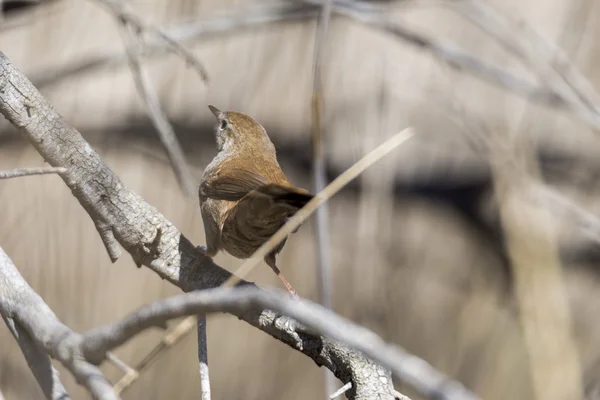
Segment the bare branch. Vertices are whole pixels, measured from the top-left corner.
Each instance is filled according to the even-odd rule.
[[[157,92],[146,75],[142,67],[140,60],[140,52],[141,46],[139,42],[139,34],[132,32],[129,27],[123,24],[120,28],[126,44],[126,49],[130,67],[137,90],[145,105],[146,105],[147,113],[158,132],[162,143],[166,150],[179,182],[185,193],[189,196],[195,195],[196,190],[196,186],[191,172],[180,144],[164,110],[161,106]]]
[[[330,400],[333,400],[345,393],[346,391],[350,390],[352,386],[351,382],[349,382],[343,386],[331,395],[329,397]]]
[[[194,314],[204,314],[218,312],[227,312],[235,314],[242,314],[258,309],[269,309],[292,317],[311,330],[348,344],[391,369],[395,376],[413,386],[421,393],[430,398],[443,399],[476,399],[473,395],[464,389],[461,385],[451,381],[436,371],[424,361],[406,353],[403,349],[385,342],[373,332],[339,316],[333,312],[317,304],[305,299],[295,300],[278,290],[262,290],[255,287],[246,286],[234,288],[219,288],[176,295],[141,308],[117,323],[94,329],[83,335],[83,353],[87,358],[93,359],[108,350],[121,345],[140,332],[166,320]]]
[[[319,193],[326,187],[325,154],[322,120],[323,101],[322,76],[322,55],[327,39],[329,26],[333,5],[333,0],[324,0],[315,38],[313,72],[312,113],[311,117],[312,125],[312,143],[313,157],[312,173],[314,192]],[[331,308],[331,265],[329,250],[329,242],[328,209],[326,202],[316,211],[316,243],[318,256],[319,290],[322,305],[327,308]]]
[[[230,286],[234,285],[238,282],[260,263],[263,258],[279,243],[293,231],[299,227],[305,219],[309,216],[320,206],[369,167],[384,157],[396,148],[404,143],[414,135],[412,128],[407,128],[390,138],[366,155],[345,171],[319,193],[301,209],[282,227],[248,259],[236,270],[236,274],[231,276],[222,286]]]
[[[3,313],[3,318],[9,330],[19,345],[27,362],[30,369],[34,375],[45,397],[52,400],[71,400],[60,379],[59,373],[52,364],[49,356],[33,341],[28,333],[11,317],[6,317]],[[6,258],[0,255],[0,271],[4,268],[3,263],[7,263]],[[4,399],[0,394],[0,400]]]
[[[119,358],[113,353],[109,351],[109,352],[106,353],[106,359],[109,361],[123,372],[126,374],[130,373],[134,370]]]
[[[127,9],[127,4],[122,0],[94,0],[106,6],[124,25],[130,25],[135,28],[138,34],[142,34],[148,32],[158,37],[167,45],[167,49],[182,58],[186,63],[194,68],[199,74],[203,81],[208,81],[208,74],[205,67],[196,57],[164,31],[152,25],[145,22],[134,13]]]
[[[111,386],[97,367],[89,363],[80,357],[81,336],[71,330],[61,322],[43,300],[27,283],[22,277],[6,253],[0,247],[0,313],[23,350],[24,354],[47,398],[52,399],[68,397],[64,388],[58,379],[58,375],[43,352],[60,361],[75,377],[78,383],[86,387],[95,399],[110,400],[117,400],[118,396],[113,392]]]
[[[129,372],[116,383],[113,388],[117,394],[121,394],[138,379],[141,372],[147,368],[151,363],[162,351],[175,345],[193,329],[193,327],[197,325],[197,318],[193,316],[188,317],[162,338],[160,342],[136,365],[135,370]]]
[[[8,179],[18,177],[35,175],[54,174],[60,174],[66,172],[66,168],[60,167],[56,168],[50,167],[42,167],[38,168],[25,168],[13,169],[4,171],[0,171],[0,179]]]
[[[208,362],[207,341],[207,335],[206,314],[200,314],[197,318],[198,353],[199,365],[199,371],[201,387],[201,400],[211,400],[211,392]]]

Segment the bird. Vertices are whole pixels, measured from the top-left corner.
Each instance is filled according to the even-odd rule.
[[[199,201],[206,239],[206,246],[200,246],[200,250],[211,259],[222,250],[239,259],[247,259],[273,235],[300,209],[314,197],[307,190],[295,187],[291,184],[278,163],[275,148],[263,126],[251,117],[240,112],[220,110],[211,105],[207,106],[215,116],[218,122],[215,128],[218,153],[204,170],[199,187]],[[288,238],[286,237],[264,257],[265,263],[270,266],[286,288],[294,298],[298,298],[296,291],[281,272],[276,263],[276,257],[282,250]]]

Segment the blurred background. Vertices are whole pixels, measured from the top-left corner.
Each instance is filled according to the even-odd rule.
[[[329,181],[392,134],[412,125],[419,134],[361,176],[330,201],[333,310],[414,353],[488,400],[537,398],[536,378],[546,373],[568,387],[571,376],[587,399],[599,399],[600,347],[600,253],[592,227],[550,205],[550,214],[537,215],[547,202],[503,210],[501,200],[533,182],[565,198],[572,209],[584,210],[592,221],[600,209],[597,199],[600,142],[592,123],[561,102],[530,100],[477,78],[469,68],[458,70],[430,53],[386,32],[344,17],[333,16],[323,58],[323,120]],[[276,147],[281,166],[295,186],[311,188],[311,99],[314,38],[317,18],[314,10],[287,15],[276,1],[134,0],[127,2],[142,19],[181,35],[181,42],[205,64],[211,79],[207,85],[179,57],[161,50],[142,57],[197,181],[216,152],[213,117],[206,105],[250,114],[266,128]],[[89,142],[125,184],[164,214],[194,243],[205,244],[197,197],[185,197],[134,85],[115,17],[97,1],[54,0],[42,1],[2,1],[0,48]],[[126,253],[112,265],[91,220],[57,175],[4,180],[0,185],[0,244],[27,280],[65,323],[79,332],[116,320],[142,305],[179,292],[146,268],[138,269]],[[217,399],[325,399],[324,374],[311,360],[227,314],[208,317],[209,358],[213,396]],[[540,87],[554,87],[551,78],[530,67],[453,7],[463,2],[416,0],[350,3],[381,9],[396,24],[469,54]],[[485,1],[518,23],[529,25],[547,43],[556,43],[594,87],[600,85],[600,2],[592,0]],[[196,340],[194,332],[155,361],[125,393],[123,399],[198,399]],[[301,296],[318,301],[314,222],[312,218],[290,239],[278,259],[282,271]],[[9,330],[0,326],[0,389],[6,399],[42,399],[42,394]],[[0,121],[0,169],[40,166],[44,160],[5,120]],[[150,330],[116,351],[121,359],[135,366],[165,333]],[[261,286],[282,286],[265,265],[247,277]],[[88,398],[67,372],[61,374],[73,398]],[[232,271],[242,263],[223,252],[215,261]],[[123,374],[107,362],[102,368],[113,383]],[[396,388],[416,400],[420,396],[399,382]],[[558,357],[544,359],[544,344]],[[543,356],[535,358],[535,342],[541,343]],[[513,40],[527,40],[515,29]],[[544,277],[540,283],[526,269]],[[273,14],[272,23],[259,19]],[[565,72],[564,64],[550,64]]]

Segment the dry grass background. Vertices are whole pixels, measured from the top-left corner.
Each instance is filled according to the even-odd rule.
[[[537,107],[501,90],[454,71],[412,47],[348,21],[334,18],[324,64],[326,134],[330,172],[335,175],[392,134],[412,124],[421,134],[330,202],[335,310],[431,362],[435,367],[460,380],[486,400],[533,398],[526,351],[519,327],[507,259],[497,234],[489,164],[442,109],[453,98],[497,132],[517,130],[538,144],[546,180],[593,211],[600,207],[596,200],[600,142],[594,133],[564,113]],[[172,54],[146,61],[197,178],[216,152],[208,104],[249,113],[266,127],[276,145],[283,168],[297,186],[309,187],[311,64],[315,21],[277,24],[202,39],[187,44],[206,64],[212,79],[207,87]],[[177,292],[145,268],[138,269],[127,255],[112,266],[92,222],[57,176],[40,176],[4,181],[0,184],[0,243],[24,276],[66,324],[79,331],[115,320],[141,305]],[[126,184],[152,204],[197,244],[205,243],[197,199],[183,197],[156,134],[142,110],[125,64],[44,86],[42,90],[71,125],[76,126]],[[323,399],[323,374],[308,359],[228,315],[208,318],[209,358],[215,399]],[[48,68],[75,62],[95,54],[123,49],[113,18],[93,2],[63,0],[37,10],[8,14],[1,23],[18,25],[0,32],[0,48],[17,67],[32,77]],[[596,39],[600,33],[600,3],[592,0],[493,1],[516,18],[527,21],[548,40],[557,41],[598,88],[600,84],[600,50]],[[583,245],[571,231],[564,231],[561,242],[565,246],[564,275],[586,387],[595,387],[600,369],[599,279],[597,250]],[[194,334],[157,361],[123,397],[127,399],[197,399],[199,388]],[[407,3],[396,8],[397,18],[421,30],[458,43],[481,57],[523,73],[527,72],[492,40],[455,15],[428,2],[418,6]],[[151,0],[130,2],[141,15],[161,25],[233,11],[260,2],[236,1]],[[317,300],[314,252],[310,222],[292,238],[279,258],[282,270],[302,296]],[[41,398],[41,393],[9,331],[0,327],[0,388],[7,400]],[[41,165],[43,159],[3,120],[0,124],[0,169]],[[134,365],[163,334],[153,330],[116,351],[122,359]],[[249,278],[262,285],[280,285],[267,267],[256,270]],[[75,399],[85,397],[68,374],[62,374]],[[241,262],[220,254],[216,262],[232,270]],[[115,382],[122,373],[105,364],[106,375]]]

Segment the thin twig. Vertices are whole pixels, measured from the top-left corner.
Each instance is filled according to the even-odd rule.
[[[197,318],[198,353],[200,382],[201,386],[201,400],[211,400],[211,392],[208,361],[207,344],[207,333],[206,314],[200,314]]]
[[[107,360],[117,367],[119,369],[125,374],[129,374],[136,371],[128,365],[118,357],[112,352],[108,351],[106,355]]]
[[[128,373],[119,380],[113,387],[113,388],[117,394],[121,394],[138,379],[140,375],[152,362],[157,356],[161,354],[163,350],[168,349],[175,345],[191,331],[197,322],[196,316],[191,316],[186,318],[172,330],[162,338],[160,342],[136,365],[134,370]]]
[[[330,398],[328,399],[333,400],[340,396],[353,387],[351,382],[349,382],[347,383],[335,392],[328,397]]]
[[[42,167],[38,168],[23,168],[0,171],[0,179],[7,179],[19,177],[36,175],[53,174],[60,174],[65,173],[67,169],[63,167]]]
[[[366,155],[345,171],[327,186],[324,190],[320,192],[299,211],[249,258],[241,266],[222,286],[226,287],[235,285],[237,283],[258,265],[265,256],[271,250],[294,230],[298,228],[306,218],[312,214],[320,205],[324,203],[355,178],[372,165],[383,158],[397,147],[403,144],[415,134],[412,128],[407,128],[390,138]]]
[[[167,45],[167,49],[180,57],[190,66],[196,70],[203,81],[208,81],[208,73],[202,63],[189,51],[161,29],[145,22],[141,18],[131,11],[127,10],[127,4],[122,0],[94,0],[103,4],[125,24],[128,24],[135,28],[140,35],[147,31],[159,38]]]
[[[313,65],[313,82],[311,108],[311,118],[312,128],[311,132],[312,148],[312,181],[314,193],[320,193],[326,186],[326,162],[325,157],[326,153],[322,122],[324,101],[323,96],[322,71],[322,55],[327,42],[329,26],[333,5],[333,0],[324,0],[320,18],[318,22],[315,37]],[[331,262],[328,203],[325,203],[316,210],[315,231],[315,242],[317,253],[318,292],[321,304],[327,308],[331,308],[332,304]],[[324,373],[325,383],[325,393],[331,393],[335,388],[335,381],[331,372],[325,369]]]
[[[194,196],[196,187],[193,177],[180,144],[171,125],[165,112],[160,103],[157,92],[146,75],[140,61],[140,53],[139,34],[132,32],[126,24],[123,23],[119,25],[124,38],[130,67],[137,90],[145,105],[147,113],[158,132],[161,141],[166,150],[179,182],[187,196]]]

